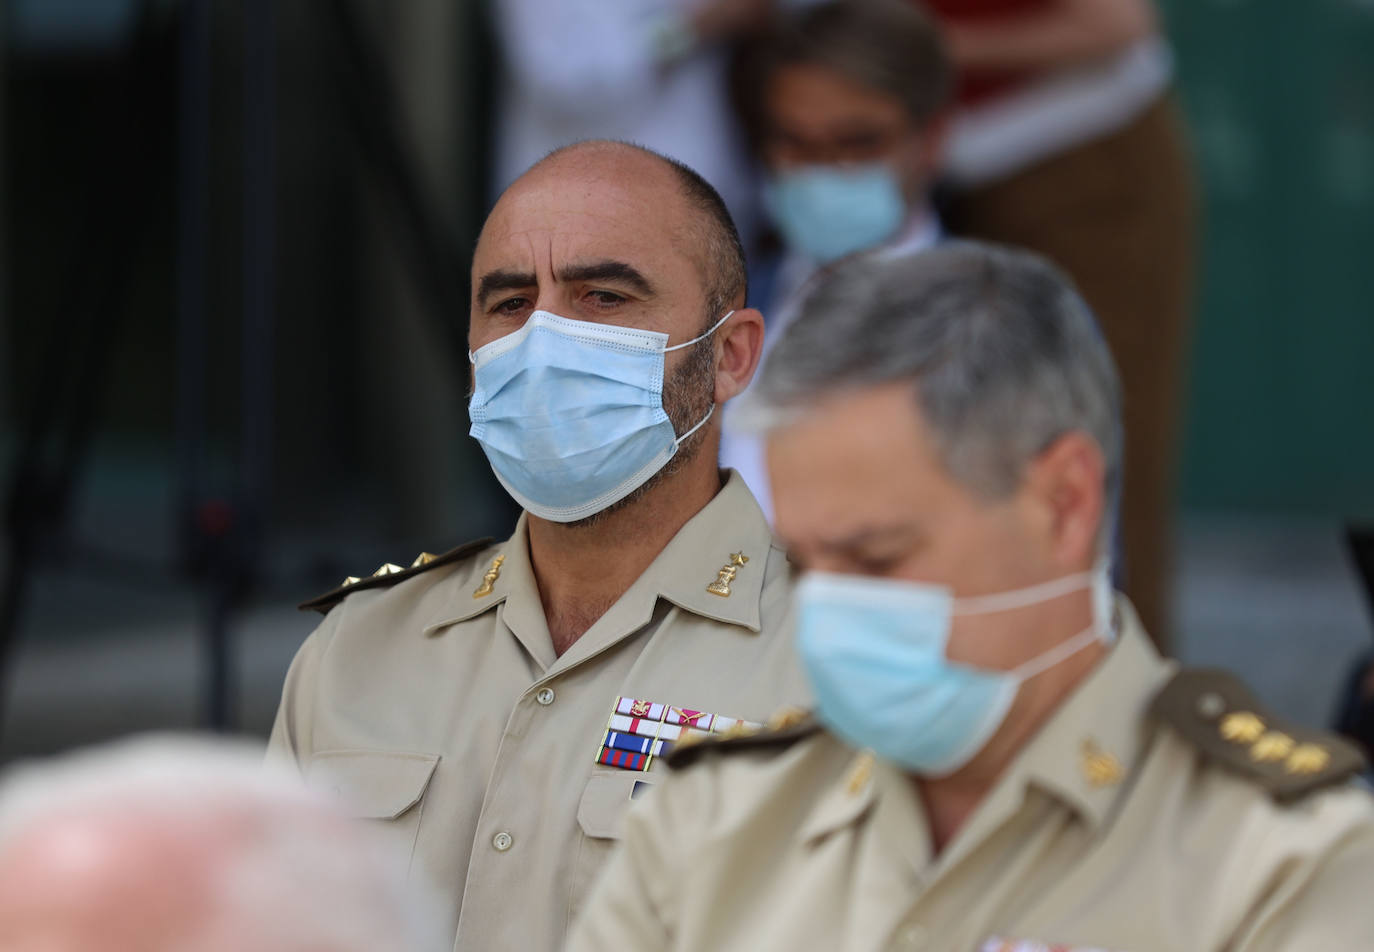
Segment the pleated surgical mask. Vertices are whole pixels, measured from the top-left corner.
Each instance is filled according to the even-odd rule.
[[[709,420],[715,405],[690,429],[678,436],[663,406],[664,355],[710,337],[735,311],[729,311],[701,336],[669,348],[665,333],[567,319],[545,311],[534,311],[521,328],[468,354],[474,368],[474,392],[470,402],[471,436],[480,443],[499,481],[518,503],[535,515],[556,522],[574,522],[606,509],[645,483],[675,455],[679,446]]]
[[[884,243],[897,233],[908,211],[896,174],[885,164],[875,163],[854,168],[814,166],[774,173],[766,180],[763,194],[765,206],[789,247],[822,264]]]
[[[1093,644],[1112,639],[1110,578],[1105,564],[1095,570],[1004,593],[957,599],[943,586],[822,573],[807,573],[797,588],[797,644],[815,696],[817,716],[850,744],[871,749],[916,774],[937,777],[956,772],[979,752],[1002,724],[1022,683]],[[953,616],[1008,612],[1092,586],[1094,624],[1011,671],[986,669],[949,661],[945,654]]]

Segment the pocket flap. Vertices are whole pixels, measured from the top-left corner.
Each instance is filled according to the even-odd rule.
[[[331,796],[350,814],[358,817],[388,819],[398,817],[417,803],[422,797],[440,758],[434,754],[372,750],[329,750],[315,753],[306,775],[309,786]]]
[[[651,783],[639,772],[618,771],[614,773],[595,773],[589,780],[580,800],[577,818],[583,832],[590,837],[618,839],[622,836],[623,819],[631,804],[631,796],[637,783]]]

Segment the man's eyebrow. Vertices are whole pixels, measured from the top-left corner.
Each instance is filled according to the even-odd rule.
[[[628,263],[611,260],[606,260],[591,263],[567,266],[557,274],[558,281],[570,283],[593,281],[605,281],[616,282],[633,290],[646,297],[652,297],[657,293],[654,287],[642,273]]]
[[[525,273],[503,270],[496,270],[487,273],[480,279],[477,296],[478,308],[484,308],[490,296],[499,291],[516,290],[537,286],[537,277],[532,273]]]

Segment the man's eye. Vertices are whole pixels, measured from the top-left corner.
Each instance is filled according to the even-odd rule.
[[[528,306],[528,299],[521,297],[514,297],[503,300],[492,309],[494,313],[500,313],[509,314],[516,313]]]
[[[901,556],[885,556],[881,557],[861,557],[856,560],[860,575],[876,577],[884,577],[890,574],[898,568],[902,561]]]
[[[622,303],[627,299],[623,296],[612,291],[600,290],[588,291],[588,295],[596,304],[604,306]]]

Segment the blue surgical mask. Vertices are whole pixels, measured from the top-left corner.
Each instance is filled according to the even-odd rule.
[[[813,690],[818,718],[853,746],[868,748],[914,773],[934,777],[949,775],[968,763],[986,744],[1004,720],[1021,684],[1097,641],[1112,638],[1110,580],[1105,567],[1013,591],[956,600],[943,586],[809,572],[797,587],[799,651]],[[991,670],[950,662],[945,654],[952,616],[1010,611],[1043,602],[1089,586],[1093,588],[1094,625],[1011,671]]]
[[[886,164],[877,163],[854,168],[812,166],[773,174],[764,184],[764,204],[789,247],[821,263],[827,263],[855,252],[880,245],[896,234],[906,216],[907,208],[896,174]]]
[[[680,437],[663,407],[664,353],[689,346],[710,336],[734,311],[729,312],[704,334],[682,344],[667,348],[668,334],[562,318],[545,311],[535,311],[520,329],[469,354],[474,370],[474,392],[470,402],[471,434],[482,446],[499,481],[518,503],[535,515],[555,522],[572,522],[602,511],[644,484],[675,455],[680,444],[708,421],[715,407]]]

